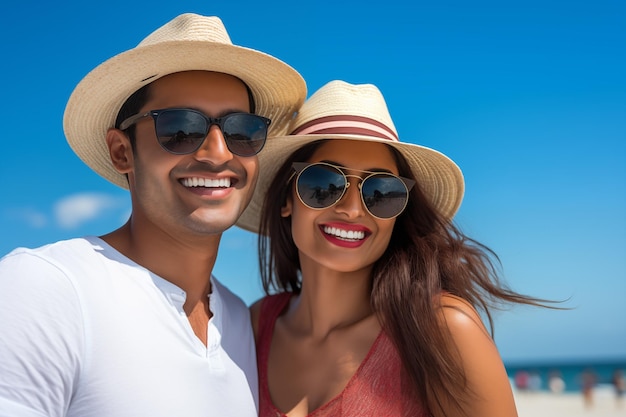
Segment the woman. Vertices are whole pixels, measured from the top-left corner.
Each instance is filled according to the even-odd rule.
[[[459,416],[504,417],[517,415],[508,378],[497,349],[476,310],[484,311],[491,322],[488,306],[502,301],[537,305],[541,301],[517,294],[500,285],[491,260],[494,256],[487,248],[463,235],[450,221],[462,201],[464,186],[461,171],[449,158],[432,149],[400,142],[382,96],[374,85],[353,85],[337,80],[322,87],[304,104],[294,122],[293,135],[269,140],[260,156],[261,176],[254,199],[238,224],[258,233],[263,285],[269,295],[250,307],[256,336],[260,384],[260,416]]]

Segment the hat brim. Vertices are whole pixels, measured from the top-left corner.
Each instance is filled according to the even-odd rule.
[[[270,184],[279,169],[294,151],[311,142],[324,139],[345,139],[369,142],[383,143],[397,149],[407,161],[420,187],[436,209],[447,219],[452,219],[460,206],[464,195],[464,179],[461,170],[452,160],[442,153],[427,147],[403,142],[398,142],[366,136],[342,134],[330,135],[316,134],[314,135],[293,135],[277,137],[268,142],[259,155],[259,179],[252,200],[238,221],[237,226],[255,233],[259,232],[260,220],[264,202]]]
[[[268,137],[284,134],[290,118],[303,102],[306,95],[306,84],[300,75],[289,65],[267,54],[251,49],[234,45],[202,41],[172,41],[152,45],[140,46],[115,56],[101,64],[84,77],[71,94],[65,110],[63,123],[65,135],[70,146],[79,157],[96,172],[113,183],[123,188],[129,188],[125,176],[117,172],[112,165],[105,139],[107,130],[113,127],[120,108],[130,95],[145,85],[169,74],[193,70],[202,70],[226,73],[239,78],[249,86],[255,99],[256,113],[272,120]]]

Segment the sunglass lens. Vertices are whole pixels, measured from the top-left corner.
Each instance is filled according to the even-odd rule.
[[[345,178],[342,173],[335,168],[327,165],[310,165],[300,173],[297,182],[297,191],[303,203],[312,208],[325,208],[331,206],[341,198],[344,192],[346,184]]]
[[[156,125],[156,133],[159,141],[162,146],[169,151],[175,154],[186,154],[191,153],[198,149],[206,136],[208,130],[206,119],[199,113],[186,110],[180,110],[176,109],[163,111],[158,115]]]
[[[223,134],[229,149],[232,153],[241,156],[252,156],[257,154],[264,146],[267,136],[267,124],[263,118],[252,114],[234,114],[229,116],[224,120],[223,127]]]
[[[385,174],[377,174],[367,178],[362,184],[361,188],[364,202],[369,211],[375,216],[381,218],[392,218],[400,214],[406,206],[408,198],[407,186],[398,178],[394,176]]]

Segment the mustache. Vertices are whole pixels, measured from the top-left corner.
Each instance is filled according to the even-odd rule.
[[[174,170],[174,174],[180,177],[189,176],[224,175],[224,172],[228,176],[237,178],[239,180],[246,180],[248,177],[248,172],[239,164],[234,163],[231,161],[225,162],[227,163],[217,165],[205,162],[199,162],[191,163],[191,162],[183,167],[180,167]]]

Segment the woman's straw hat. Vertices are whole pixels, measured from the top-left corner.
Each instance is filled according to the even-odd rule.
[[[265,53],[233,44],[221,20],[217,17],[209,17],[188,13],[175,18],[149,35],[134,48],[113,57],[98,66],[82,79],[69,98],[64,115],[64,130],[69,145],[84,162],[100,175],[123,188],[129,188],[126,179],[113,168],[105,141],[106,131],[114,125],[116,117],[122,105],[136,90],[165,75],[188,70],[203,70],[225,73],[237,77],[247,84],[251,90],[256,104],[256,113],[271,119],[269,136],[285,134],[288,122],[306,97],[306,85],[300,74],[287,64]]]
[[[450,158],[435,150],[423,146],[400,142],[383,96],[376,86],[369,84],[354,85],[338,80],[327,84],[314,93],[302,106],[292,124],[291,135],[273,138],[259,154],[260,173],[253,199],[237,223],[238,227],[258,233],[263,203],[270,184],[277,171],[294,151],[306,144],[321,139],[348,139],[358,141],[379,142],[384,143],[398,150],[406,159],[421,188],[437,210],[448,219],[452,218],[460,206],[464,192],[464,180],[461,170]]]

